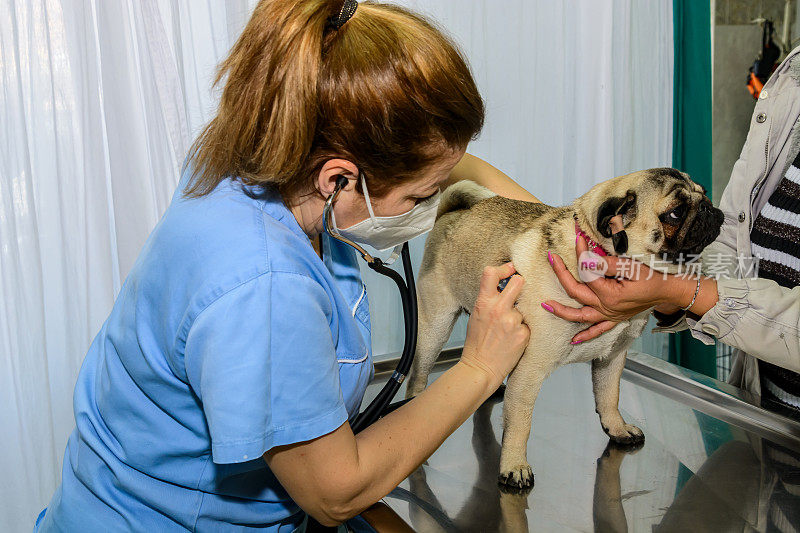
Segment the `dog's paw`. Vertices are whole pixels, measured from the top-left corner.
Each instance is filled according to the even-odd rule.
[[[607,446],[602,455],[601,458],[605,458],[618,456],[623,457],[626,455],[632,455],[637,453],[644,445],[644,440],[632,444],[618,443],[611,439],[609,439]]]
[[[501,509],[505,512],[513,511],[515,509],[523,511],[528,508],[528,497],[533,489],[532,485],[526,488],[517,488],[502,484],[498,482],[498,490]]]
[[[526,487],[521,488],[505,484],[498,480],[498,487],[501,497],[515,497],[523,499],[527,499],[527,497],[533,489],[533,485],[532,484]]]
[[[634,447],[643,445],[645,438],[644,434],[640,428],[630,424],[625,424],[618,429],[612,430],[608,428],[603,428],[613,442],[621,445]]]
[[[530,466],[526,463],[512,468],[507,471],[502,471],[498,477],[498,481],[500,485],[517,489],[528,489],[534,485],[534,475]]]

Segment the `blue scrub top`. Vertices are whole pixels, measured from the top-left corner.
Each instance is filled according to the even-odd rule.
[[[276,193],[267,191],[261,199],[249,198],[239,180],[227,179],[208,195],[198,199],[185,199],[181,193],[190,176],[185,171],[171,204],[149,238],[122,287],[112,311],[92,343],[79,374],[74,394],[76,428],[70,436],[63,462],[62,481],[45,512],[38,518],[36,530],[51,531],[293,531],[305,517],[268,468],[261,455],[275,446],[307,441],[331,432],[357,413],[365,390],[373,374],[367,297],[353,248],[323,235],[323,261],[316,255],[308,238]]]

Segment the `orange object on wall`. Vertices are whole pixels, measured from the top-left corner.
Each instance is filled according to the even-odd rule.
[[[747,85],[748,90],[752,96],[757,100],[764,85],[754,73],[750,71],[749,75],[749,79]]]

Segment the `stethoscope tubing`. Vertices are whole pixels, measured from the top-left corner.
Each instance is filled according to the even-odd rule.
[[[358,433],[401,404],[390,404],[410,370],[416,350],[418,327],[418,310],[416,290],[408,243],[403,244],[401,254],[405,279],[396,271],[385,265],[381,259],[372,256],[363,247],[341,235],[336,231],[330,231],[332,206],[342,188],[347,184],[346,178],[340,177],[333,192],[326,201],[323,216],[326,229],[332,237],[356,249],[371,269],[392,279],[397,286],[400,293],[404,318],[404,347],[397,367],[389,380],[368,406],[353,419],[351,426],[354,433]]]
[[[402,303],[404,319],[404,347],[397,367],[387,383],[364,411],[358,414],[354,419],[351,426],[354,433],[359,432],[389,412],[390,404],[410,370],[416,350],[418,327],[418,311],[416,290],[407,241],[402,248],[401,255],[403,264],[405,280],[394,270],[383,265],[380,259],[375,258],[373,262],[368,262],[368,266],[377,272],[391,278],[396,284],[400,293]]]

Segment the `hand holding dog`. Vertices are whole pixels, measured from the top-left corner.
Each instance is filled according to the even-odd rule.
[[[480,287],[475,306],[469,320],[461,362],[487,373],[495,386],[499,386],[503,380],[515,367],[528,343],[531,331],[523,321],[523,316],[514,306],[525,283],[521,275],[514,275],[516,271],[510,262],[498,267],[487,267],[483,270]],[[503,291],[498,293],[498,282],[512,275]]]
[[[691,300],[697,280],[652,272],[648,266],[633,259],[613,256],[604,257],[607,268],[604,276],[583,284],[574,278],[559,255],[551,254],[551,263],[555,273],[568,295],[582,304],[580,308],[569,307],[552,300],[542,303],[545,309],[566,320],[593,324],[573,337],[572,344],[577,344],[594,338],[611,329],[617,324],[653,307],[665,313],[674,312]],[[584,239],[580,238],[576,242],[577,258],[589,250]],[[629,275],[636,272],[635,278]]]

